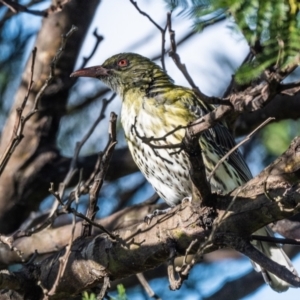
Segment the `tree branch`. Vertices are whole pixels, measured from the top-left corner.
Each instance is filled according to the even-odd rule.
[[[187,248],[192,255],[205,242],[212,229],[205,227],[205,220],[206,208],[193,207],[189,201],[185,201],[166,215],[153,218],[151,227],[143,222],[114,231],[119,237],[118,241],[113,241],[105,234],[75,241],[70,254],[67,268],[57,288],[57,297],[61,293],[74,294],[100,283],[108,276],[112,280],[125,276],[138,273],[157,266],[169,259],[172,249],[176,249],[176,255],[184,256]],[[300,212],[300,185],[299,181],[300,167],[300,136],[291,143],[288,150],[261,173],[242,187],[225,196],[215,195],[217,216],[214,221],[215,227],[211,242],[206,244],[203,250],[204,254],[225,246],[241,251],[270,271],[294,285],[300,288],[300,281],[298,277],[276,263],[266,258],[263,254],[249,246],[250,237],[253,232],[271,222],[295,215]],[[36,275],[36,280],[41,280],[42,286],[49,290],[58,269],[58,260],[51,257],[42,262],[44,267]],[[90,271],[92,269],[96,270],[97,276],[93,275]],[[19,275],[22,274],[26,277],[27,272],[21,271]],[[227,210],[229,203],[231,207]],[[77,275],[80,269],[80,276]]]

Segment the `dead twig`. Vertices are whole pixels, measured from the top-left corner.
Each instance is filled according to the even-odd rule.
[[[182,73],[187,80],[190,85],[197,96],[203,101],[210,104],[217,104],[230,105],[230,103],[227,99],[223,99],[216,97],[209,97],[202,93],[198,86],[195,84],[186,67],[181,61],[180,57],[177,52],[177,47],[175,39],[175,32],[172,28],[171,13],[168,13],[168,17],[167,26],[169,31],[170,39],[170,43],[171,47],[170,48],[169,55],[173,60],[175,64]]]
[[[180,126],[178,126],[174,129],[165,134],[164,136],[156,138],[152,136],[153,137],[149,137],[140,135],[136,127],[137,119],[137,117],[135,117],[135,121],[133,125],[132,124],[131,129],[132,133],[134,130],[135,135],[144,143],[148,145],[154,149],[171,149],[178,148],[182,147],[182,143],[166,145],[158,145],[151,143],[153,142],[157,142],[162,141],[166,142],[167,137],[175,133],[176,131],[187,128],[187,126],[178,125]]]
[[[31,71],[30,80],[28,85],[27,92],[22,103],[20,107],[16,110],[17,114],[13,130],[13,133],[9,144],[6,148],[0,159],[0,177],[5,168],[12,154],[21,141],[23,137],[23,135],[22,135],[26,122],[29,118],[23,117],[22,115],[28,99],[31,90],[34,83],[33,78],[35,61],[37,48],[34,48],[32,52],[32,58]]]
[[[279,238],[267,236],[265,236],[251,235],[251,240],[249,241],[255,240],[264,241],[277,244],[282,244],[295,245],[300,246],[300,242],[299,240],[284,238]]]
[[[160,57],[163,70],[166,70],[164,57],[166,52],[165,47],[165,36],[167,28],[167,24],[164,29],[156,23],[150,16],[139,8],[136,1],[130,0],[130,1],[138,11],[139,13],[148,18],[151,23],[161,32],[162,39],[161,48],[161,55]]]
[[[46,89],[50,84],[53,80],[55,76],[55,71],[56,65],[58,61],[65,49],[66,44],[68,40],[75,31],[77,31],[77,27],[73,25],[72,25],[71,29],[65,34],[62,35],[62,39],[60,48],[59,48],[54,57],[51,63],[50,68],[50,72],[48,77],[44,84],[41,88],[35,99],[33,108],[36,109],[39,101]]]
[[[88,131],[83,137],[81,141],[76,143],[76,147],[74,153],[70,166],[69,170],[65,178],[64,183],[66,185],[68,185],[72,178],[76,170],[77,163],[80,152],[83,146],[89,138],[94,131],[97,126],[105,117],[105,112],[108,105],[115,97],[116,95],[114,92],[108,100],[104,99],[103,98],[102,104],[103,102],[102,107],[100,113],[98,117],[94,122],[91,127]]]
[[[270,117],[257,127],[248,135],[242,141],[237,144],[228,152],[220,159],[211,172],[208,177],[208,179],[209,183],[211,179],[214,174],[220,165],[235,151],[242,145],[249,140],[250,140],[253,135],[259,130],[270,122],[274,120],[275,118]]]
[[[176,44],[177,44],[177,46],[181,45],[182,44],[188,40],[189,38],[193,37],[196,33],[196,31],[192,30],[190,31],[179,40],[178,40]],[[156,60],[161,58],[161,54],[157,55],[156,55],[151,58],[151,60]],[[166,52],[167,53],[171,50],[169,49],[167,49]]]
[[[88,57],[84,57],[83,60],[82,64],[79,69],[81,69],[85,67],[87,63],[94,55],[100,43],[103,41],[104,37],[98,34],[97,32],[97,28],[95,28],[94,32],[93,30],[93,35],[96,39],[96,41],[94,46],[89,56]]]
[[[108,276],[105,276],[103,280],[103,285],[102,285],[100,293],[97,296],[97,300],[102,300],[106,294],[107,293],[107,289],[110,288],[110,280]]]
[[[161,300],[161,298],[157,295],[156,295],[147,281],[143,273],[137,273],[136,276],[138,279],[140,283],[150,298],[157,299],[157,300]]]
[[[179,289],[182,285],[182,284],[188,277],[188,275],[190,271],[194,265],[196,261],[194,260],[193,259],[191,263],[187,263],[187,257],[190,253],[195,244],[198,243],[198,240],[196,239],[192,241],[186,251],[183,262],[182,266],[178,268],[175,268],[175,270],[179,276],[179,277],[176,281],[176,285],[175,283],[176,289]]]
[[[54,79],[56,65],[64,50],[68,40],[71,36],[77,29],[74,25],[66,34],[62,36],[61,46],[56,53],[51,63],[49,76],[42,87],[39,91],[35,98],[34,103],[32,108],[28,114],[24,116],[22,115],[26,105],[32,86],[34,82],[33,80],[34,66],[36,54],[37,49],[35,48],[32,53],[33,57],[31,68],[31,76],[26,95],[21,105],[17,110],[17,117],[15,122],[13,136],[10,143],[6,149],[4,153],[0,159],[0,174],[2,173],[7,163],[13,152],[22,139],[22,134],[24,127],[26,123],[38,110],[38,104],[46,89]],[[44,223],[29,230],[19,230],[9,237],[14,240],[23,236],[27,236],[41,230],[46,227],[50,224],[48,218]]]
[[[117,115],[112,112],[110,117],[109,136],[109,140],[107,144],[106,148],[99,163],[99,170],[94,177],[94,181],[90,189],[90,193],[89,207],[87,211],[86,216],[89,220],[94,221],[98,209],[97,205],[98,195],[103,184],[105,176],[107,172],[109,165],[115,146],[117,142],[116,137],[116,127]],[[92,234],[92,228],[91,223],[87,223],[83,222],[83,227],[82,236],[88,236]]]
[[[176,251],[173,246],[170,246],[170,253],[168,261],[167,269],[168,277],[170,285],[169,286],[170,290],[176,290],[180,288],[180,286],[176,277],[174,264],[174,260],[176,255]]]
[[[169,160],[161,156],[156,149],[175,149],[179,148],[179,152],[183,150],[182,145],[182,143],[172,144],[158,145],[151,143],[154,142],[158,142],[162,141],[166,142],[166,138],[178,130],[185,128],[185,126],[181,126],[181,125],[172,130],[165,135],[161,137],[157,138],[152,137],[148,137],[140,135],[136,127],[137,119],[136,117],[134,123],[131,127],[131,131],[134,132],[137,137],[144,143],[150,146],[151,149],[156,156],[160,158],[164,161],[170,164],[172,164],[173,163]],[[175,152],[171,154],[174,154],[178,153],[178,151]]]
[[[15,1],[7,0],[0,0],[1,3],[9,8],[12,13],[15,14],[20,12],[24,12],[35,16],[47,17],[52,13],[62,10],[63,6],[67,4],[71,0],[65,0],[61,1],[60,0],[58,5],[51,5],[48,9],[44,10],[36,10],[28,9],[28,7],[35,4],[37,2],[33,1],[32,2],[26,5],[22,5],[19,3]]]
[[[67,108],[66,115],[70,116],[71,115],[81,111],[88,106],[93,103],[99,98],[105,96],[108,92],[112,91],[110,89],[106,88],[100,90],[91,96],[87,97],[81,102],[78,104],[71,106]],[[77,93],[77,90],[74,92]],[[100,101],[102,101],[101,99]],[[78,93],[79,95],[79,92]]]
[[[72,223],[72,229],[69,241],[65,249],[65,254],[60,257],[59,260],[59,267],[58,271],[56,275],[55,281],[51,288],[48,292],[47,295],[51,296],[55,295],[58,285],[66,269],[67,264],[69,257],[71,253],[71,249],[74,239],[75,230],[76,222],[76,216],[73,212]],[[78,188],[80,185],[80,180],[77,186]],[[78,204],[78,198],[76,198],[77,202],[77,206]],[[76,210],[77,212],[77,208],[76,206]]]
[[[62,199],[64,193],[65,187],[69,184],[73,177],[77,172],[78,171],[77,166],[79,155],[82,148],[91,135],[94,131],[97,126],[105,117],[105,112],[109,103],[113,100],[116,95],[114,92],[108,100],[104,99],[103,98],[102,104],[103,102],[102,107],[98,117],[94,122],[91,127],[88,131],[83,137],[81,141],[76,143],[76,145],[72,159],[70,165],[69,170],[63,182],[60,186],[59,198]],[[60,204],[59,202],[55,202],[52,207],[50,215],[51,219],[53,217],[57,209]],[[68,205],[69,207],[74,199],[71,195],[70,195],[68,199],[67,207]],[[81,193],[85,191],[86,185],[84,185],[85,186],[81,189]],[[92,178],[90,178],[90,183],[92,180]]]
[[[115,240],[116,238],[116,236],[114,235],[103,227],[103,226],[91,220],[83,214],[78,212],[77,210],[73,208],[69,205],[68,204],[64,204],[60,197],[59,198],[59,193],[50,188],[49,191],[56,199],[59,203],[60,203],[61,207],[58,211],[57,209],[56,212],[54,216],[58,216],[62,214],[71,213],[80,218],[88,223],[92,226],[99,228],[102,231],[109,235],[111,239]],[[69,202],[70,204],[72,203],[70,202]]]

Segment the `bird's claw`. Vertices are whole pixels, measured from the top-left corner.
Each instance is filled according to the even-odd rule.
[[[169,211],[170,211],[171,208],[166,208],[168,209],[161,210],[157,209],[152,212],[154,213],[147,214],[144,219],[144,222],[148,224],[148,225],[150,224],[152,219],[154,218],[152,217],[156,217],[156,216],[165,214]]]
[[[187,202],[193,203],[192,202],[192,196],[188,196],[190,197],[186,197],[182,199],[182,203]]]

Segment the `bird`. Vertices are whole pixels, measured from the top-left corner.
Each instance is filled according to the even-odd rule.
[[[115,92],[122,99],[121,121],[129,149],[135,162],[140,170],[158,194],[169,206],[173,207],[180,203],[183,199],[192,197],[192,182],[189,175],[190,164],[187,154],[183,151],[174,151],[172,145],[180,144],[185,134],[185,127],[191,122],[202,117],[213,110],[214,106],[201,101],[192,89],[175,84],[171,77],[158,65],[144,56],[134,53],[120,53],[109,58],[101,65],[91,67],[78,70],[72,73],[70,77],[90,77],[99,79]],[[215,170],[210,178],[211,191],[226,194],[250,180],[252,175],[240,151],[236,150],[230,154],[226,160]],[[206,175],[210,174],[220,159],[235,146],[235,141],[224,120],[202,133],[199,139]],[[279,245],[258,241],[252,241],[253,245],[267,256],[288,269],[295,274],[297,273],[288,257]],[[255,270],[261,272],[266,282],[274,290],[278,292],[286,291],[291,285],[252,262]],[[266,226],[253,233],[257,235],[273,236],[272,230]],[[143,138],[149,138],[151,144],[145,143]]]

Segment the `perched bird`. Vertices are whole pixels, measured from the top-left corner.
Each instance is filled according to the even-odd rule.
[[[122,100],[121,121],[132,157],[141,171],[162,199],[166,201],[169,206],[176,206],[183,198],[192,196],[192,185],[189,175],[189,160],[184,151],[174,153],[174,149],[158,149],[144,143],[140,137],[157,138],[150,143],[157,145],[173,145],[181,142],[185,133],[185,129],[175,130],[180,125],[184,126],[211,111],[213,107],[201,101],[190,88],[175,85],[170,77],[157,65],[149,59],[135,53],[122,53],[113,56],[105,61],[103,65],[83,69],[73,72],[70,77],[92,77],[100,79],[119,95]],[[252,176],[242,156],[239,151],[235,151],[229,157],[214,173],[210,181],[212,190],[225,194],[249,180]],[[204,132],[199,139],[207,176],[217,163],[235,144],[234,140],[224,123],[220,123]],[[289,259],[280,247],[271,243],[255,241],[254,246],[275,261],[284,266],[296,274],[293,266]],[[259,265],[253,263],[256,270],[261,271],[267,283],[276,291],[286,291],[290,285],[271,273],[261,269]],[[272,234],[269,228],[265,227],[255,232],[255,234],[268,236]],[[164,135],[166,139],[158,139]]]

